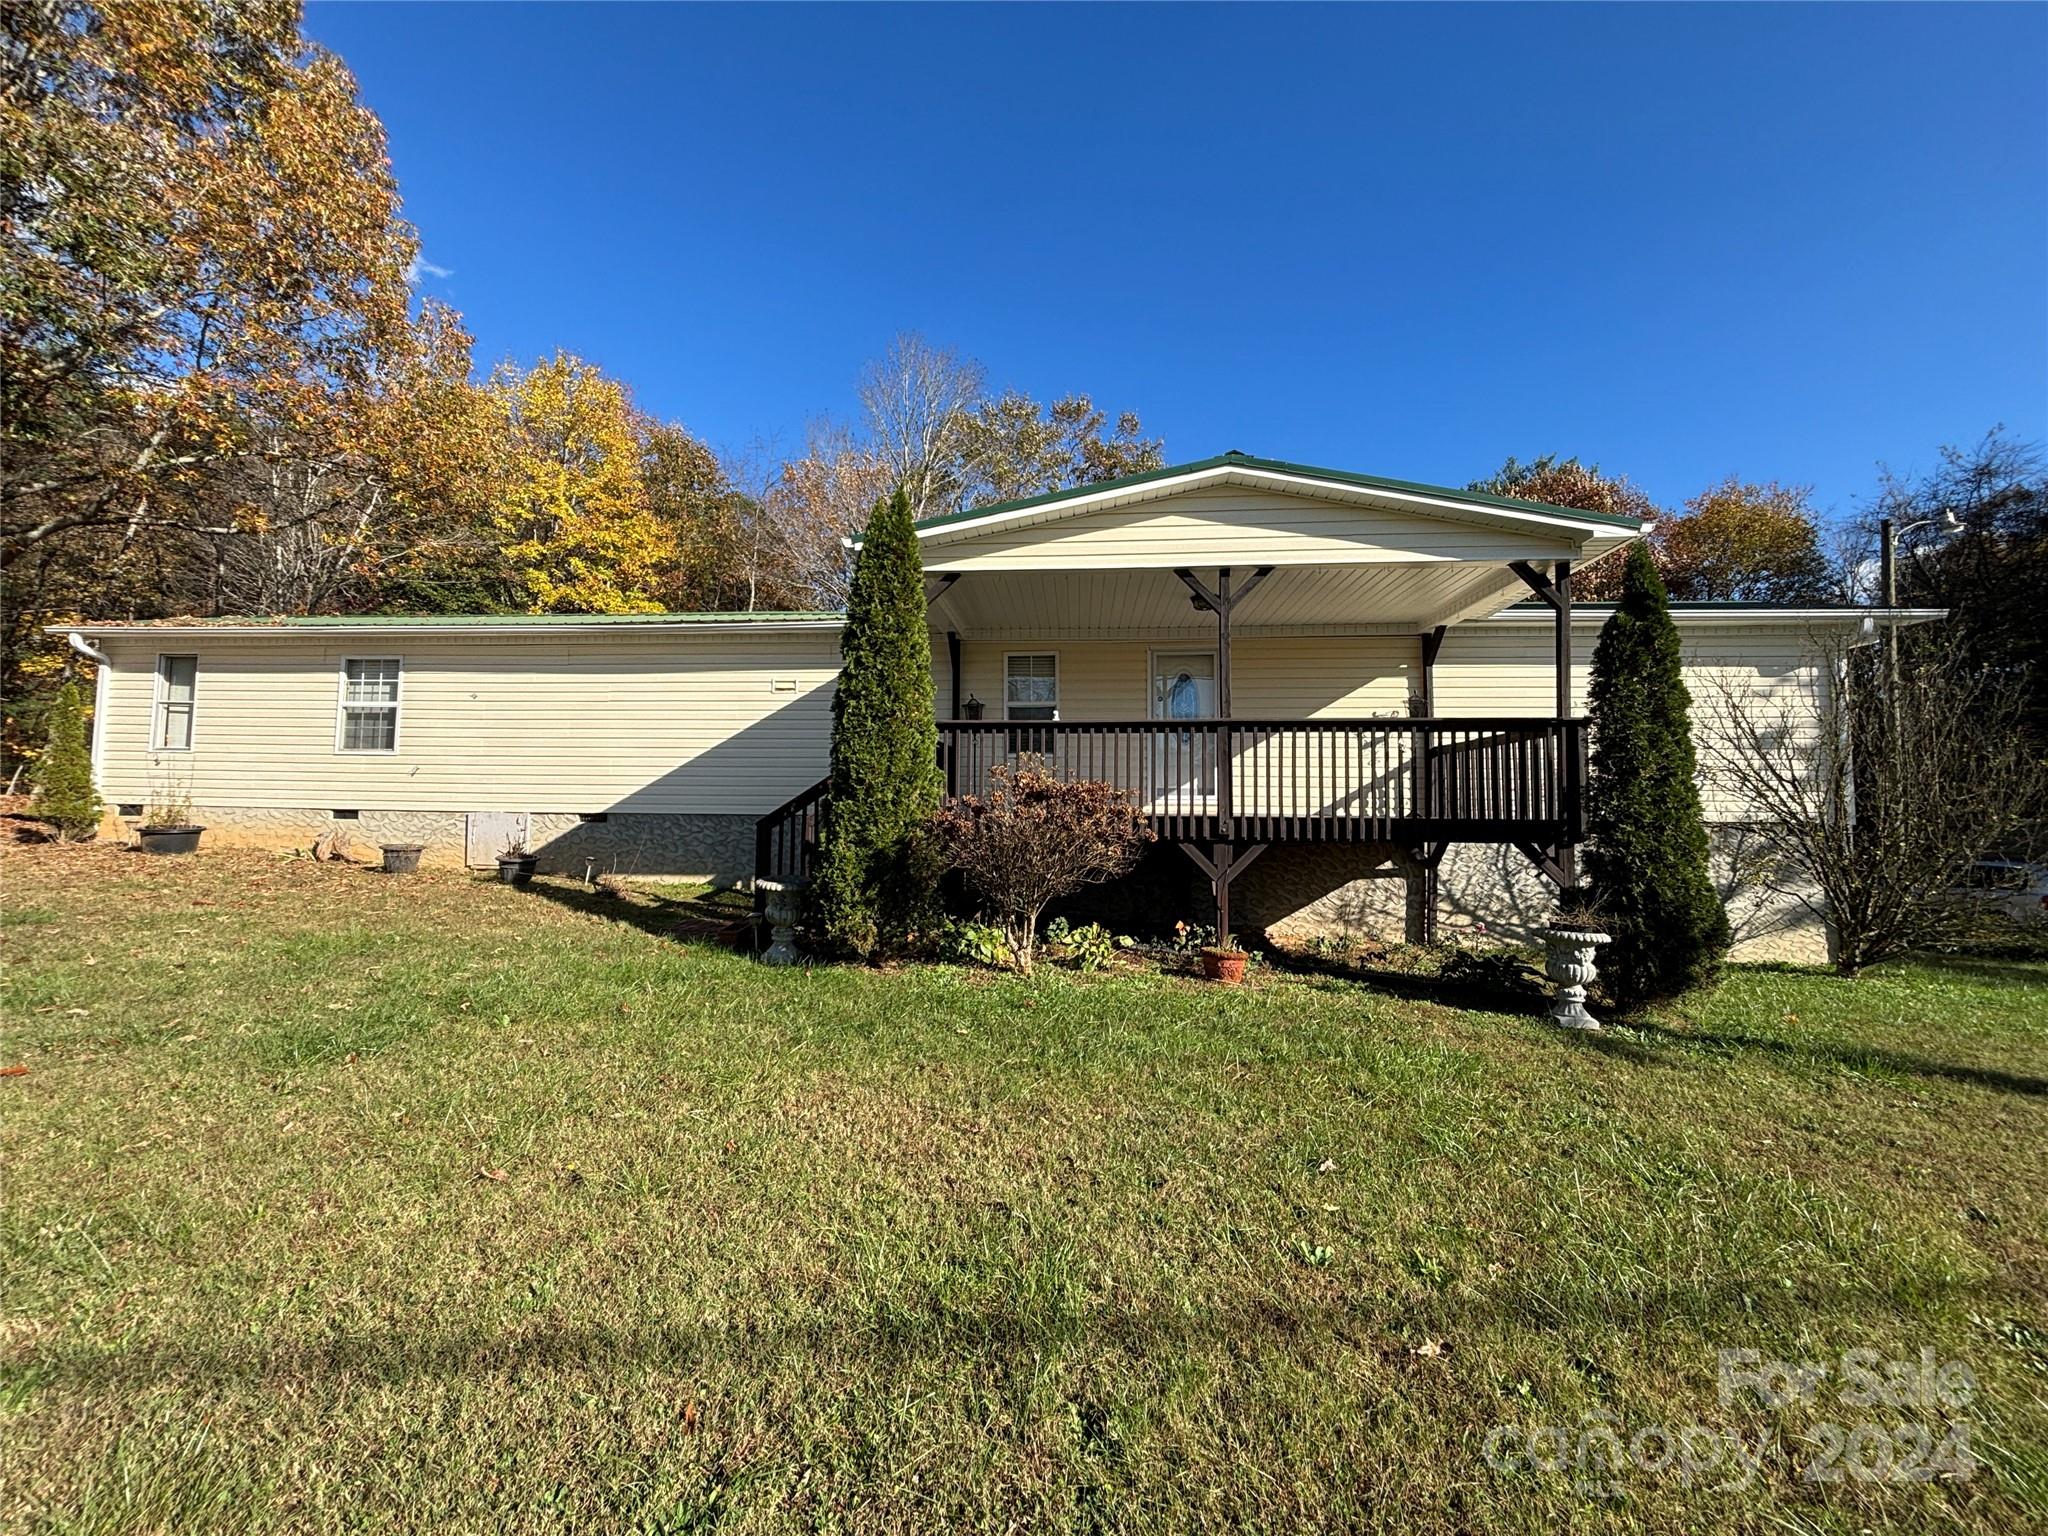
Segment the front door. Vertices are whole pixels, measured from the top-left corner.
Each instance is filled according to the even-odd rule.
[[[1180,730],[1159,733],[1154,739],[1152,770],[1154,802],[1165,810],[1181,809],[1191,812],[1207,807],[1194,804],[1214,794],[1215,773],[1214,736],[1204,731]],[[1151,717],[1156,720],[1209,721],[1217,717],[1216,654],[1208,651],[1157,651],[1152,656]]]

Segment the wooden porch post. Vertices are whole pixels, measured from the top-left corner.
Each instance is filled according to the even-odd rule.
[[[948,719],[959,720],[961,716],[962,691],[961,684],[961,641],[958,632],[949,630],[947,636],[949,658],[951,711]]]
[[[1555,738],[1560,757],[1557,767],[1566,802],[1562,807],[1563,825],[1558,828],[1556,846],[1536,862],[1545,873],[1567,887],[1576,882],[1575,831],[1583,819],[1584,779],[1577,771],[1577,740],[1564,724],[1572,715],[1571,561],[1558,560],[1549,576],[1525,561],[1510,561],[1510,567],[1553,612],[1555,628]]]
[[[1561,720],[1571,717],[1572,620],[1571,561],[1565,560],[1556,563],[1553,584],[1557,594],[1555,609],[1556,689],[1556,716]]]
[[[1231,612],[1233,604],[1231,585],[1231,569],[1226,567],[1218,570],[1218,601],[1212,604],[1218,624],[1218,713],[1220,718],[1229,719],[1232,713],[1231,669]]]
[[[1571,561],[1562,559],[1555,564],[1553,584],[1557,594],[1555,617],[1556,677],[1556,713],[1560,722],[1572,716],[1572,620]],[[1579,803],[1566,807],[1567,826],[1561,839],[1558,854],[1562,888],[1569,889],[1577,885],[1576,848],[1570,828],[1582,818],[1585,784],[1576,771],[1576,742],[1567,736],[1560,735],[1560,750],[1569,755],[1565,778],[1571,798]]]
[[[1438,865],[1446,844],[1437,842],[1432,853],[1426,851],[1410,860],[1410,878],[1418,881],[1421,912],[1420,936],[1423,943],[1432,944],[1436,941],[1436,914],[1439,894]],[[1419,714],[1426,719],[1435,717],[1434,666],[1448,626],[1438,625],[1418,635],[1420,656]],[[1432,733],[1426,728],[1419,731],[1413,745],[1416,756],[1414,819],[1428,815],[1430,766],[1434,748]]]
[[[1232,617],[1234,609],[1272,572],[1272,566],[1257,567],[1241,587],[1233,591],[1231,567],[1218,568],[1218,588],[1210,590],[1187,568],[1174,571],[1192,593],[1197,604],[1212,611],[1217,617],[1217,715],[1222,724],[1212,728],[1217,760],[1217,812],[1212,857],[1204,857],[1192,844],[1183,844],[1184,850],[1209,874],[1216,900],[1216,924],[1219,942],[1230,932],[1229,887],[1231,880],[1265,845],[1257,845],[1234,859],[1231,840],[1234,836],[1234,738],[1228,722],[1232,718],[1231,659]]]

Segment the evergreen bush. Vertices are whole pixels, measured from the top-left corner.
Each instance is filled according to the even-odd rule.
[[[923,572],[907,496],[900,490],[875,508],[856,559],[841,646],[843,664],[833,705],[830,796],[823,812],[813,894],[814,930],[827,949],[845,956],[869,958],[933,927],[937,919],[937,885],[944,866],[928,824],[942,801]]]
[[[1709,845],[1700,802],[1679,639],[1668,609],[1665,589],[1646,545],[1639,540],[1628,549],[1617,609],[1602,630],[1592,663],[1591,696],[1594,738],[1590,764],[1588,873],[1613,943],[1602,959],[1609,990],[1625,1012],[1711,981],[1729,945],[1729,922],[1708,874]]]
[[[93,779],[91,756],[81,699],[76,684],[66,683],[59,691],[47,714],[47,746],[34,768],[34,813],[53,825],[63,840],[88,840],[96,834],[102,807]]]

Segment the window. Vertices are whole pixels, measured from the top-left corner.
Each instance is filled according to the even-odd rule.
[[[193,741],[197,657],[193,655],[161,655],[157,662],[156,707],[152,749],[158,751],[190,751]]]
[[[1058,683],[1056,654],[1011,654],[1006,657],[1005,680],[1005,718],[1014,721],[1052,721],[1058,718]]]
[[[397,658],[345,659],[343,669],[337,749],[344,752],[392,752],[396,750],[401,663]]]

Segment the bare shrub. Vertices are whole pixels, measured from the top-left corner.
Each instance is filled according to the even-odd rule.
[[[1708,733],[1710,778],[1745,805],[1759,844],[1755,878],[1811,910],[1834,929],[1837,970],[1845,976],[1916,949],[1968,938],[1983,914],[1957,895],[1975,861],[1991,853],[2027,851],[2038,844],[2048,806],[2048,770],[2024,733],[2026,694],[2014,675],[1971,665],[1958,643],[1936,639],[1913,646],[1893,676],[1876,652],[1822,639],[1824,686],[1793,698],[1762,699],[1729,682],[1718,689],[1719,728]]]
[[[1039,759],[1026,755],[1015,767],[997,766],[990,772],[991,788],[987,796],[963,796],[946,803],[934,820],[950,859],[1002,927],[1019,969],[1028,974],[1032,967],[1039,916],[1049,901],[1132,871],[1153,835],[1131,795],[1109,784],[1092,780],[1060,781]]]

